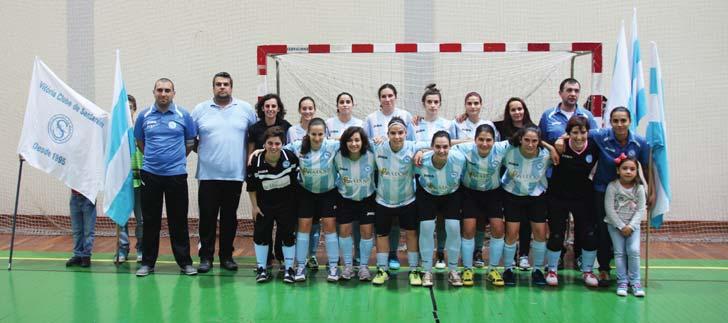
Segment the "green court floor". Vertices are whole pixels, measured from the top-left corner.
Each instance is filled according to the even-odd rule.
[[[409,287],[405,270],[401,270],[385,286],[377,287],[356,281],[328,283],[322,270],[316,273],[306,282],[293,285],[285,284],[279,278],[266,284],[255,284],[251,258],[238,259],[242,267],[237,273],[222,271],[217,267],[210,273],[193,277],[179,275],[177,267],[167,256],[156,266],[157,273],[145,278],[134,277],[135,263],[127,263],[118,268],[113,265],[110,254],[96,255],[91,269],[65,269],[64,262],[67,254],[30,252],[16,252],[12,271],[0,270],[0,322],[377,322],[445,322],[682,322],[728,322],[728,260],[652,260],[646,298],[617,297],[612,288],[590,290],[582,286],[575,270],[560,271],[561,285],[557,288],[530,287],[528,272],[520,272],[518,287],[498,289],[484,283],[478,273],[475,287],[453,288],[447,285],[445,272],[437,273],[434,289]],[[0,253],[0,263],[7,264],[7,250]]]

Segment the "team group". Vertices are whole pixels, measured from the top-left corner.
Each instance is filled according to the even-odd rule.
[[[425,116],[414,116],[397,106],[397,89],[386,83],[377,90],[381,108],[360,121],[351,114],[356,102],[351,94],[343,92],[336,97],[337,114],[327,120],[315,117],[316,105],[311,96],[299,100],[300,123],[292,125],[284,119],[286,111],[280,97],[272,93],[261,98],[254,107],[232,96],[233,78],[223,71],[213,77],[213,98],[197,105],[191,114],[174,103],[174,83],[167,78],[156,80],[153,91],[156,102],[136,115],[134,133],[138,148],[135,158],[137,260],[142,263],[135,275],[142,277],[153,273],[158,254],[162,208],[165,201],[173,255],[183,274],[208,273],[213,263],[219,216],[219,259],[221,268],[238,270],[232,255],[237,222],[236,214],[244,181],[252,207],[258,282],[269,281],[271,259],[278,259],[286,283],[306,280],[307,270],[319,268],[315,256],[322,227],[324,233],[328,282],[355,278],[382,286],[389,278],[390,270],[399,268],[396,252],[401,230],[405,231],[410,285],[433,286],[433,265],[448,268],[448,282],[453,286],[473,286],[476,265],[482,266],[483,230],[490,225],[486,280],[499,287],[516,285],[515,259],[519,234],[531,238],[532,284],[558,286],[557,272],[571,212],[575,229],[575,251],[586,287],[610,286],[610,260],[615,259],[618,295],[644,296],[639,273],[640,222],[653,198],[647,194],[638,168],[647,166],[649,148],[643,137],[629,131],[630,113],[625,107],[612,108],[609,117],[610,128],[598,128],[592,114],[577,103],[581,86],[576,79],[566,79],[559,86],[560,103],[544,112],[538,124],[533,123],[523,99],[509,98],[502,121],[495,123],[480,118],[483,98],[474,91],[465,95],[465,112],[450,121],[439,116],[442,95],[433,83],[421,95]],[[200,264],[194,269],[190,255],[186,156],[192,151],[198,153]],[[70,202],[74,227],[74,255],[66,265],[89,265],[94,232],[84,220],[84,197],[74,193]],[[123,227],[117,259],[124,262],[130,253],[127,227]],[[376,246],[376,272],[370,272],[369,257]],[[130,109],[136,112],[136,101],[130,96]],[[593,269],[597,257],[599,265],[598,278]],[[503,273],[495,269],[503,263]]]

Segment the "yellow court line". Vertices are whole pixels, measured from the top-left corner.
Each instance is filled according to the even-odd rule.
[[[728,270],[728,266],[721,267],[717,266],[650,266],[650,269],[679,269],[702,270]],[[25,257],[13,257],[14,260],[27,260],[50,261],[64,261],[68,259],[63,258]],[[113,262],[113,259],[94,259],[93,262]],[[161,261],[161,260],[156,263],[171,264],[176,264],[176,261]],[[9,257],[0,257],[0,260],[7,260]],[[642,270],[646,268],[645,266],[641,266]],[[401,268],[407,268],[406,266]],[[131,262],[136,262],[134,261],[128,261]]]

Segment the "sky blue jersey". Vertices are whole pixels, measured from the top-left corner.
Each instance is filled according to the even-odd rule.
[[[445,165],[438,170],[433,163],[434,151],[428,151],[423,155],[421,167],[415,167],[415,172],[419,175],[418,180],[421,187],[427,192],[432,195],[440,196],[454,193],[459,188],[462,177],[465,171],[465,156],[460,152],[456,150],[450,150]]]
[[[465,156],[466,162],[465,172],[462,179],[462,184],[469,189],[480,191],[486,191],[496,189],[500,186],[500,172],[503,159],[506,153],[511,147],[508,141],[501,141],[494,144],[489,154],[485,157],[481,157],[478,152],[477,146],[474,142],[470,142],[454,145],[453,149],[460,152]]]

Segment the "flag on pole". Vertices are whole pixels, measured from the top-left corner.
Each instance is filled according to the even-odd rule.
[[[624,22],[622,20],[620,32],[618,36],[611,86],[605,113],[603,114],[604,126],[610,128],[609,117],[612,109],[619,106],[628,107],[629,103],[631,88],[629,66],[626,38],[625,33]]]
[[[109,114],[76,92],[51,71],[40,59],[36,58],[34,64],[22,130],[17,152],[32,166],[56,178],[72,189],[78,192],[90,200],[95,202],[98,192],[103,189],[104,179],[104,160],[105,127]]]
[[[641,54],[640,43],[637,30],[637,18],[636,7],[633,11],[631,42],[630,68],[631,74],[631,86],[630,99],[628,108],[631,113],[631,131],[635,131],[640,121],[647,113],[648,109],[646,99],[646,94],[644,78],[643,67],[641,59]]]
[[[119,50],[116,50],[116,68],[114,82],[113,100],[110,124],[108,131],[108,140],[105,161],[105,177],[103,210],[113,221],[122,226],[127,223],[134,206],[134,195],[132,165],[132,157],[135,151],[134,147],[133,126],[128,102],[127,93],[123,79],[120,64]]]
[[[649,90],[650,101],[649,110],[646,116],[648,122],[646,130],[646,140],[650,145],[652,153],[652,164],[654,168],[652,171],[655,176],[654,184],[656,192],[656,199],[655,204],[650,214],[651,223],[653,227],[659,228],[663,221],[663,215],[669,211],[669,206],[671,199],[671,193],[669,175],[669,165],[667,155],[667,143],[665,133],[664,102],[663,97],[663,85],[659,57],[656,43],[651,41],[650,92]]]

